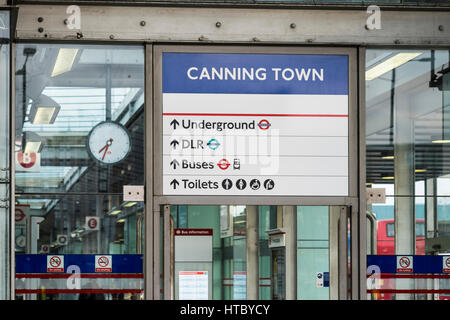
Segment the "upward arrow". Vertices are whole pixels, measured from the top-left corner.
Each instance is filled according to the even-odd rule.
[[[176,146],[180,143],[176,140],[172,140],[174,141],[171,141],[170,145],[173,146],[174,149],[176,149]]]
[[[173,179],[170,183],[171,186],[172,184],[173,188],[173,189],[177,189],[176,188],[179,184],[179,182],[175,179]]]
[[[179,126],[179,122],[175,119],[171,121],[170,123],[171,127],[172,125],[174,130],[175,130],[177,126],[178,124]]]
[[[177,169],[176,168],[179,164],[179,162],[175,159],[171,161],[170,165],[173,166],[173,169]]]

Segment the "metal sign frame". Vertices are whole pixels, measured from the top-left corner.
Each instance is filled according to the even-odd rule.
[[[153,172],[154,178],[153,182],[154,206],[165,204],[225,205],[351,205],[358,208],[358,185],[359,181],[358,172],[359,165],[358,160],[358,124],[357,101],[357,48],[305,47],[246,47],[218,45],[214,46],[170,45],[153,45],[153,52],[153,130]],[[333,197],[327,196],[227,196],[163,195],[163,146],[162,113],[163,109],[162,92],[162,54],[165,52],[208,53],[250,53],[273,54],[320,54],[324,55],[331,54],[347,55],[349,59],[348,77],[349,81],[348,104],[349,108],[348,113],[348,179],[348,196],[337,196]]]

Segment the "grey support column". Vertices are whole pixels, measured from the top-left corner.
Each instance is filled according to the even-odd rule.
[[[285,254],[286,274],[286,300],[297,300],[297,252],[296,247],[297,243],[296,226],[296,206],[282,206],[283,218],[283,229],[286,233],[286,250]]]
[[[425,251],[428,247],[428,239],[433,238],[437,236],[436,231],[437,198],[436,199],[437,191],[437,182],[436,178],[432,178],[425,181]],[[435,287],[435,279],[427,279],[427,289],[433,289],[439,286]],[[427,300],[433,300],[433,294],[427,294]]]
[[[247,217],[246,232],[247,237],[246,241],[246,246],[247,280],[247,300],[257,300],[259,291],[259,267],[258,250],[259,246],[258,235],[258,206],[246,206],[247,213]]]
[[[394,129],[394,172],[395,178],[394,182],[395,206],[395,253],[403,255],[413,255],[415,252],[415,221],[414,180],[414,122],[410,111],[408,97],[402,94],[396,98]],[[412,289],[414,282],[403,279],[404,281],[398,283],[405,286],[403,289]],[[412,299],[413,295],[404,294],[398,295],[398,299]]]
[[[329,206],[329,234],[330,270],[329,278],[330,282],[330,300],[339,300],[339,290],[338,292],[339,284],[339,234],[339,229],[340,207],[338,206]]]
[[[430,238],[436,237],[436,224],[437,200],[436,196],[437,192],[436,193],[437,184],[435,178],[431,178],[426,180],[425,189],[425,230],[426,242]]]

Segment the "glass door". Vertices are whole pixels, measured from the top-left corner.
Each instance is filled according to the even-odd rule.
[[[200,205],[171,205],[170,210],[170,230],[164,230],[170,233],[170,243],[164,243],[165,247],[170,247],[171,258],[167,260],[173,263],[172,274],[168,275],[173,286],[173,299],[197,299],[244,300],[248,299],[271,300],[326,300],[339,298],[339,288],[343,286],[347,288],[349,257],[348,253],[349,233],[346,207],[336,206],[238,206]]]

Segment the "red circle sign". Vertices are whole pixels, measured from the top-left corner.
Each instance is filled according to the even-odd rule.
[[[268,120],[264,119],[262,120],[258,123],[258,127],[262,130],[267,130],[269,129],[271,125]]]
[[[89,228],[94,229],[97,227],[97,220],[94,218],[92,218],[88,220],[88,224]]]
[[[28,153],[18,152],[17,156],[19,164],[24,168],[29,168],[33,167],[36,163],[36,154],[34,153]]]
[[[21,209],[17,208],[15,210],[15,221],[16,223],[20,222],[25,218],[25,214]]]
[[[220,169],[225,170],[230,166],[230,164],[226,159],[222,159],[217,163],[219,164],[217,164]]]
[[[445,262],[446,265],[449,269],[450,267],[450,258],[447,258]]]
[[[402,257],[401,259],[400,257],[399,263],[402,268],[408,268],[410,265],[410,259],[407,257]]]
[[[54,256],[50,258],[49,262],[51,266],[55,268],[60,266],[61,264],[61,260],[58,256]]]
[[[103,256],[102,256],[98,258],[98,265],[101,267],[105,267],[109,265],[109,259],[107,257]]]

